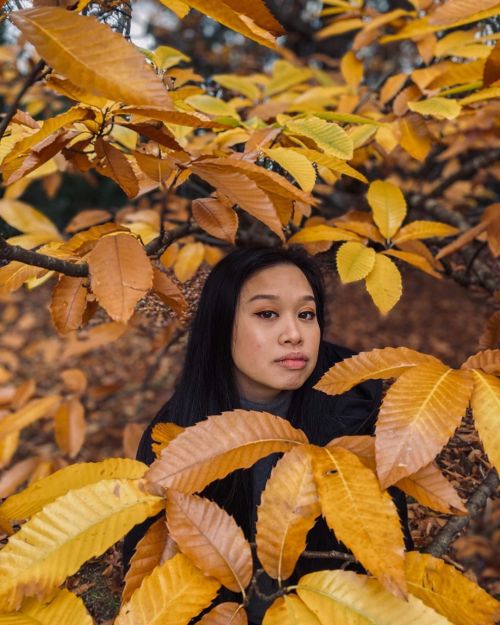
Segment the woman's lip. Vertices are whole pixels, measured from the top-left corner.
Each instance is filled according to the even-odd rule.
[[[297,370],[306,367],[307,360],[303,358],[286,358],[278,361],[277,360],[277,364],[287,369]]]

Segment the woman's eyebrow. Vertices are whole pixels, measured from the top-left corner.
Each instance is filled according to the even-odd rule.
[[[253,296],[246,302],[249,303],[258,299],[273,300],[279,300],[280,298],[279,296],[270,294],[257,294]],[[304,301],[315,301],[315,300],[314,296],[310,295],[305,295],[297,299]]]

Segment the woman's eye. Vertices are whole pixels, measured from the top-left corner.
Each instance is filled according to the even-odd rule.
[[[273,318],[272,316],[277,314],[273,311],[263,311],[256,313],[258,316],[265,319],[269,319]]]
[[[316,313],[312,311],[304,311],[300,313],[299,312],[299,317],[304,319],[311,320],[315,318],[316,317]]]

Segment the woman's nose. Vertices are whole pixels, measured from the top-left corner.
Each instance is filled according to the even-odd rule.
[[[289,321],[282,329],[280,336],[280,342],[284,344],[287,343],[296,344],[300,344],[302,341],[302,334],[299,326],[297,321]]]

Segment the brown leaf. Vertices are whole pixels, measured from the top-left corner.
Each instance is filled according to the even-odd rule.
[[[109,322],[92,327],[83,338],[72,336],[66,343],[61,356],[63,361],[69,358],[81,355],[93,349],[100,347],[116,340],[125,333],[129,329],[125,323]]]
[[[40,458],[35,457],[31,457],[20,461],[15,464],[8,470],[3,472],[0,478],[0,499],[7,497],[14,493],[21,484],[26,481],[40,462]]]
[[[176,314],[180,317],[184,314],[187,308],[187,303],[181,290],[164,272],[156,268],[153,268],[153,278],[152,289],[161,299],[166,305],[173,309]]]
[[[225,602],[217,605],[213,608],[200,619],[199,625],[248,625],[247,615],[243,605],[232,602]]]
[[[49,306],[53,322],[60,335],[64,335],[79,328],[82,324],[83,316],[86,307],[87,297],[86,278],[73,277],[61,274],[58,281],[53,290],[51,302]]]
[[[126,155],[108,142],[99,137],[96,141],[96,152],[101,161],[97,171],[114,180],[123,190],[129,198],[135,197],[139,191],[139,185],[132,167]]]
[[[81,402],[76,398],[70,398],[62,403],[58,409],[54,417],[55,435],[56,441],[60,449],[64,452],[71,458],[77,456],[84,442],[86,426],[84,415],[84,408]]]
[[[73,217],[64,229],[65,232],[71,233],[108,221],[112,218],[112,214],[107,211],[100,209],[90,209],[88,210],[83,210]]]
[[[130,458],[135,459],[139,443],[143,433],[144,429],[143,427],[136,423],[128,423],[123,430],[122,436],[124,452],[126,457]]]
[[[189,495],[173,490],[167,490],[167,524],[170,534],[181,550],[199,568],[208,576],[214,577],[230,590],[242,593],[251,580],[253,567],[251,549],[242,531],[231,516],[215,503],[195,495]]]
[[[81,369],[75,368],[73,369],[66,369],[62,371],[60,375],[68,391],[77,394],[75,395],[80,395],[84,393],[87,387],[87,378],[84,372]]]
[[[481,351],[469,357],[461,366],[462,369],[481,369],[486,373],[496,375],[500,374],[500,349],[486,349],[488,350]]]
[[[215,237],[229,242],[234,244],[238,225],[238,217],[233,209],[215,198],[200,198],[192,202],[192,206],[193,216],[200,226],[210,234]]]
[[[164,515],[150,526],[143,537],[138,543],[134,553],[130,561],[130,567],[125,577],[125,585],[121,599],[122,604],[127,603],[135,590],[140,586],[143,579],[152,572],[154,568],[162,562],[162,555],[168,538],[168,534],[165,516]]]
[[[149,259],[143,247],[134,236],[123,234],[106,236],[99,240],[88,256],[89,271],[91,278],[91,287],[99,302],[114,321],[127,322],[131,317],[140,298],[152,287],[153,277],[153,270]]]

